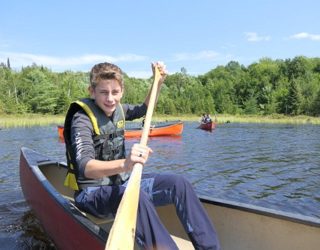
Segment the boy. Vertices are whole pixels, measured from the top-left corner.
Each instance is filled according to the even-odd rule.
[[[79,208],[96,216],[104,217],[110,214],[115,215],[125,189],[126,182],[135,163],[145,164],[152,150],[148,147],[135,143],[127,155],[125,151],[124,134],[124,126],[125,120],[131,120],[142,117],[146,114],[147,107],[149,103],[150,91],[142,105],[136,105],[120,104],[124,89],[123,74],[119,67],[110,63],[101,63],[94,66],[91,70],[89,92],[91,98],[81,100],[71,104],[66,117],[64,131],[69,169],[69,173],[65,183],[75,189],[75,203]],[[157,174],[151,173],[142,175],[141,184],[141,190],[139,199],[136,232],[136,241],[142,249],[178,249],[170,235],[157,216],[155,206],[161,206],[169,204],[174,204],[180,219],[193,244],[196,249],[219,249],[219,243],[212,224],[189,182],[181,176],[170,174]],[[166,76],[165,67],[162,63],[153,63],[152,68],[158,67],[161,77],[158,87],[157,96],[160,92],[160,88]]]

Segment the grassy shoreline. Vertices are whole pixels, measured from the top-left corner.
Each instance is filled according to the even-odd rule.
[[[234,123],[263,123],[286,124],[309,124],[320,125],[320,117],[302,116],[291,116],[277,115],[279,114],[267,116],[249,115],[236,115],[218,114],[217,119],[218,123],[229,123],[227,122]],[[154,120],[164,121],[165,120],[172,121],[170,120],[193,121],[199,121],[201,116],[189,115],[175,116],[171,116],[157,115]]]
[[[259,116],[237,115],[217,115],[217,119],[218,123],[225,123],[229,122],[234,123],[263,123],[286,124],[309,124],[320,125],[320,117],[300,116],[287,116],[281,115]],[[60,125],[64,123],[64,115],[50,115],[28,114],[24,115],[1,115],[0,120],[0,129],[3,128],[24,127],[39,126]],[[176,120],[187,121],[199,121],[201,117],[191,114],[189,115],[155,115],[153,119],[154,122],[172,121]]]
[[[4,115],[0,117],[0,128],[7,128],[22,127],[43,126],[56,125],[63,124],[64,122],[64,116],[62,115],[50,115],[30,114],[26,114],[22,115]]]

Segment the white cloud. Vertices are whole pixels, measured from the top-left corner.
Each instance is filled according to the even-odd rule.
[[[151,77],[152,75],[151,69],[150,71],[132,71],[126,72],[127,75],[131,77],[146,79]]]
[[[61,68],[62,69],[68,68],[69,69],[90,64],[91,65],[100,62],[106,61],[114,63],[125,62],[134,62],[143,61],[147,60],[147,57],[139,55],[131,54],[125,54],[118,56],[101,55],[97,54],[92,54],[84,55],[76,57],[58,57],[43,55],[39,55],[26,53],[22,53],[4,52],[0,51],[0,62],[5,62],[9,58],[12,65],[17,68],[19,67],[32,65],[34,63],[38,65],[42,65],[50,68],[57,69]]]
[[[320,41],[320,34],[311,34],[306,32],[303,32],[295,34],[290,37],[292,39],[307,39],[315,41]]]
[[[178,53],[174,55],[174,60],[177,61],[183,61],[200,60],[215,60],[219,55],[220,54],[216,52],[211,50],[206,50],[208,51],[202,51],[195,53]]]
[[[253,32],[246,32],[243,34],[245,34],[247,41],[252,42],[267,41],[268,41],[272,38],[269,36],[259,36],[257,33]]]

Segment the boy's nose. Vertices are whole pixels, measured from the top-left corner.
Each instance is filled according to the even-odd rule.
[[[106,95],[106,99],[109,101],[113,99],[113,97],[111,93],[110,93]]]

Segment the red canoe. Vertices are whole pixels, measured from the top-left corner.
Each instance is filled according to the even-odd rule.
[[[155,127],[150,128],[149,135],[150,137],[159,136],[174,136],[181,135],[183,131],[183,122],[178,122],[176,123],[160,125],[156,125]],[[142,134],[142,129],[126,129],[125,132],[125,136],[126,138],[135,137],[140,137]]]
[[[200,124],[198,128],[205,130],[211,131],[211,130],[215,129],[216,125],[216,123],[211,121],[212,122],[202,123]]]
[[[23,147],[20,156],[20,183],[25,198],[46,232],[52,239],[57,249],[70,250],[85,250],[90,249],[103,250],[113,222],[113,218],[100,219],[79,210],[74,204],[72,191],[63,185],[64,180],[67,170],[65,163],[52,160],[47,156]],[[210,218],[215,224],[221,243],[222,249],[235,250],[264,250],[277,249],[286,250],[299,249],[318,250],[320,243],[320,219],[296,214],[283,212],[242,203],[223,200],[216,198],[202,197],[200,200],[206,209]],[[194,249],[176,215],[174,206],[170,205],[157,208],[159,216],[177,244],[179,249],[187,250]]]
[[[183,131],[183,122],[178,122],[174,123],[161,125],[157,125],[154,127],[150,128],[149,135],[150,137],[161,136],[174,136],[181,135]],[[137,137],[141,137],[142,133],[142,129],[140,128],[129,128],[125,130],[125,137],[128,138]],[[58,134],[60,139],[63,140],[63,134],[64,126],[59,125],[58,128]]]
[[[64,126],[60,125],[56,126],[58,127],[58,135],[60,140],[64,140],[64,135],[63,134],[64,130]]]

